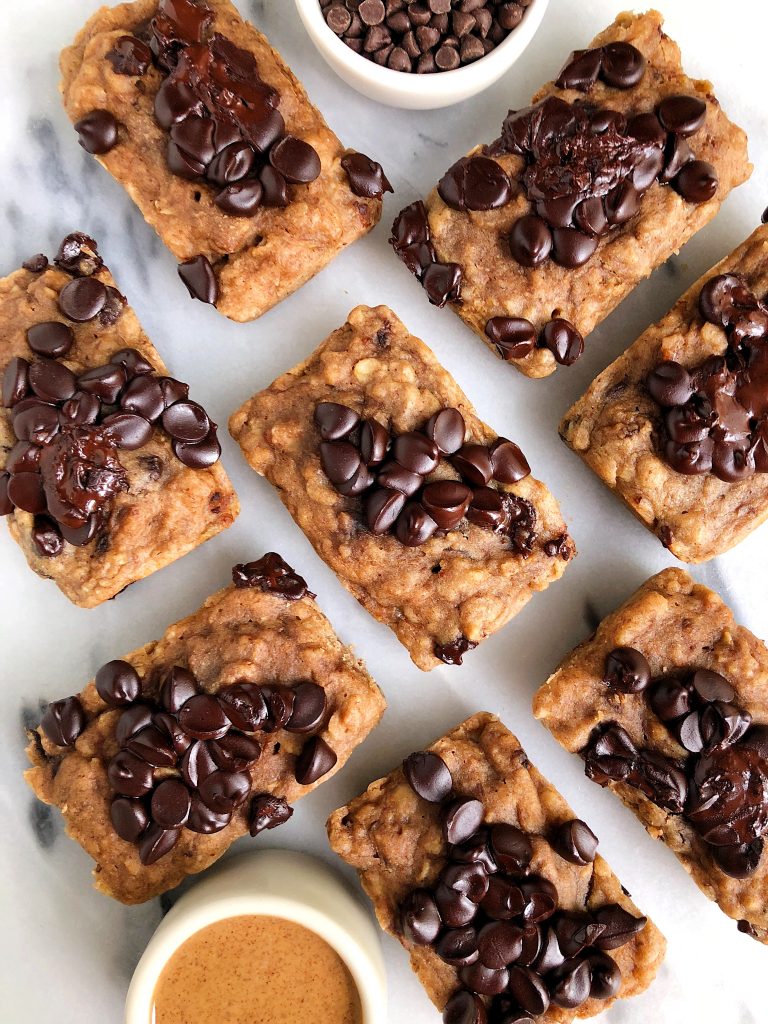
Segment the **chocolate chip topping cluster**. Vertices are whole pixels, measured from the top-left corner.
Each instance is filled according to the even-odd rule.
[[[714,356],[690,371],[675,361],[662,361],[647,375],[646,386],[651,396],[663,409],[660,443],[664,460],[677,472],[687,475],[710,473],[726,482],[736,482],[768,471],[768,304],[756,297],[737,274],[716,275],[704,285],[699,297],[699,311],[704,320],[726,331],[728,346],[723,356]]]
[[[512,2],[505,0],[319,0],[326,23],[351,49],[377,64],[400,72],[426,74],[452,70],[474,62],[489,53],[519,25],[531,0]]]
[[[573,1010],[590,999],[609,999],[616,995],[623,981],[620,969],[608,952],[627,943],[645,926],[646,918],[636,918],[616,904],[608,904],[590,913],[560,910],[557,889],[547,878],[531,873],[533,849],[530,835],[511,824],[486,822],[482,801],[457,795],[449,768],[439,756],[429,751],[411,754],[402,765],[407,782],[422,800],[439,805],[443,839],[447,848],[447,861],[433,887],[416,889],[407,896],[400,908],[400,931],[407,943],[431,947],[444,962],[457,969],[460,986],[444,1008],[444,1024],[527,1024],[547,1013],[551,1005]],[[598,840],[584,822],[576,819],[562,823],[548,840],[555,854],[581,867],[595,860]]]
[[[106,57],[116,74],[141,77],[154,64],[165,76],[154,100],[156,122],[168,133],[166,158],[170,172],[191,181],[200,182],[215,190],[214,203],[222,212],[235,217],[254,217],[261,207],[287,207],[294,197],[293,187],[309,184],[321,174],[321,159],[312,145],[288,133],[279,107],[280,93],[261,79],[255,57],[212,29],[214,13],[203,0],[160,0],[156,15],[133,36],[121,36]],[[120,127],[112,112],[98,108],[74,124],[85,150],[98,156],[110,152],[120,142]],[[392,189],[380,166],[361,154],[351,154],[342,159],[353,193],[373,199]],[[207,256],[200,255],[181,264],[179,273],[192,296],[210,304],[218,300],[218,283]]]
[[[188,385],[172,378],[158,375],[150,363],[135,349],[121,349],[113,354],[109,363],[75,374],[64,362],[75,340],[72,328],[64,321],[46,321],[29,327],[26,339],[34,359],[12,358],[4,372],[2,396],[16,440],[0,476],[0,516],[19,509],[35,516],[32,538],[38,553],[49,558],[61,554],[65,542],[83,547],[93,540],[106,523],[114,496],[130,487],[127,474],[119,459],[119,452],[138,450],[148,443],[155,429],[163,429],[170,438],[175,456],[187,467],[200,470],[217,462],[221,453],[215,425],[202,407],[188,398]],[[57,304],[63,317],[74,323],[115,324],[126,301],[113,287],[104,285],[94,274],[103,265],[94,241],[83,234],[75,234],[65,237],[54,263],[73,277],[60,291]],[[35,257],[33,272],[40,272],[48,266],[46,257]]]
[[[640,789],[648,799],[672,813],[683,815],[707,846],[716,865],[733,878],[747,878],[759,865],[768,828],[768,726],[752,724],[751,715],[737,704],[733,686],[721,674],[705,669],[680,670],[654,679],[644,655],[633,648],[621,647],[611,652],[606,659],[605,682],[614,692],[643,695],[649,706],[687,753],[687,758],[674,760],[651,750],[639,750],[624,729],[612,722],[595,729],[583,752],[586,774],[598,783],[621,782]]]
[[[345,496],[363,496],[363,520],[374,536],[392,533],[401,544],[413,548],[424,544],[435,534],[457,529],[463,520],[508,536],[513,550],[525,557],[535,542],[536,511],[529,501],[489,486],[493,481],[512,485],[530,474],[530,467],[516,443],[500,437],[490,446],[466,442],[465,422],[457,408],[442,408],[429,419],[423,429],[394,434],[375,418],[362,418],[351,407],[324,401],[315,408],[315,422],[321,435],[320,460],[324,472],[337,491]],[[453,471],[450,477],[435,472],[447,462]]]
[[[262,748],[280,730],[308,737],[295,763],[294,774],[299,785],[311,785],[334,768],[338,757],[320,734],[328,715],[325,690],[313,681],[301,680],[289,685],[274,683],[260,686],[243,680],[211,694],[203,692],[191,671],[176,665],[163,675],[142,680],[132,665],[120,660],[108,662],[96,673],[96,690],[108,708],[119,711],[113,736],[118,749],[107,765],[107,776],[113,795],[109,813],[116,833],[125,841],[136,844],[142,864],[151,865],[174,849],[184,827],[196,833],[213,834],[227,827],[237,809],[251,797],[252,781],[249,769],[260,759]],[[237,587],[257,586],[290,600],[306,595],[306,583],[272,552],[256,562],[236,566],[232,573]],[[40,727],[52,744],[71,748],[89,723],[80,700],[75,696],[49,704]],[[294,812],[283,798],[265,792],[252,796],[247,816],[252,837],[287,821]]]
[[[687,140],[701,129],[706,119],[706,103],[696,96],[675,95],[664,98],[653,111],[629,116],[587,101],[568,102],[553,95],[521,111],[510,111],[503,124],[501,136],[481,153],[457,160],[438,183],[438,192],[445,205],[458,212],[487,212],[507,206],[522,191],[530,202],[530,211],[517,219],[504,243],[512,258],[523,267],[536,268],[551,260],[565,269],[576,269],[592,259],[601,238],[630,221],[639,211],[643,194],[655,183],[670,184],[688,203],[705,203],[717,193],[718,176],[711,164],[696,159]],[[432,242],[426,207],[419,201],[404,209],[395,221],[390,242],[401,260],[422,284],[432,304],[460,303],[463,267],[439,260]],[[524,358],[537,347],[550,349],[558,363],[570,366],[583,353],[583,338],[572,323],[556,316],[539,331],[525,318],[499,316],[489,319],[484,331],[504,360]],[[646,59],[632,44],[618,42],[596,49],[574,53],[556,81],[560,88],[588,92],[598,78],[613,88],[630,89],[642,81]],[[493,158],[507,154],[523,157],[524,164],[517,180]]]

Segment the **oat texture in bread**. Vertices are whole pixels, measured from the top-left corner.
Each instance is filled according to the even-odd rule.
[[[712,367],[720,375],[724,365],[749,354],[749,408],[744,412],[763,422],[768,402],[768,389],[759,370],[768,342],[768,312],[757,302],[768,292],[768,226],[761,226],[741,245],[700,278],[659,322],[648,328],[626,352],[601,373],[563,419],[559,429],[564,440],[674,555],[687,562],[702,562],[723,553],[741,541],[768,517],[768,484],[756,431],[738,429],[738,445],[753,450],[745,465],[731,466],[718,476],[711,471],[713,448],[709,434],[731,434],[734,405],[721,386],[703,410],[702,396],[673,395],[661,405],[649,390],[649,377],[661,364],[682,366],[693,378]],[[664,451],[677,448],[668,431],[682,415],[698,410],[709,421],[697,437],[696,454],[701,450],[700,438],[708,440],[708,465],[671,464]],[[705,297],[727,277],[734,286],[745,289],[743,315],[751,321],[750,335],[739,334],[740,327],[714,315]],[[679,454],[685,458],[694,448],[680,445]],[[729,442],[722,447],[726,457],[734,450]],[[696,431],[697,423],[689,422],[687,427]],[[732,407],[730,418],[723,402]],[[679,441],[690,439],[680,432]]]
[[[237,322],[254,320],[310,279],[348,245],[368,232],[380,218],[382,190],[389,188],[379,166],[345,148],[310,101],[302,85],[264,36],[241,16],[230,0],[136,0],[113,7],[100,7],[61,55],[62,91],[66,112],[78,129],[81,143],[123,186],[180,264],[180,272],[191,293]]]
[[[252,467],[270,480],[299,526],[343,583],[374,617],[390,626],[420,668],[427,671],[442,663],[459,663],[462,654],[504,625],[533,595],[561,576],[575,550],[552,494],[530,474],[522,453],[481,421],[465,395],[424,344],[412,335],[389,308],[358,307],[308,358],[243,405],[231,418],[230,429]],[[375,494],[341,493],[327,478],[323,437],[340,437],[327,422],[318,427],[317,414],[330,403],[342,408],[356,431],[372,426],[384,435],[379,455],[367,454],[379,486]],[[399,446],[412,443],[425,455],[433,444],[421,433],[443,409],[459,422],[460,453],[421,464],[409,462]],[[429,488],[422,490],[420,502],[396,497],[398,487],[411,495],[426,482],[447,481],[459,488],[450,529],[435,530],[436,522],[424,514]],[[477,487],[492,482],[487,451],[501,445],[511,458],[505,478],[516,482]],[[393,533],[370,513],[376,498],[386,499],[402,512]],[[423,477],[401,472],[396,459],[424,471]]]
[[[758,638],[735,623],[733,614],[716,593],[696,583],[680,569],[667,569],[647,581],[626,603],[604,619],[593,636],[570,653],[534,698],[534,713],[566,749],[585,757],[587,774],[613,790],[638,817],[652,837],[668,845],[704,893],[751,936],[768,943],[768,857],[763,852],[763,836],[768,828],[768,650]]]
[[[637,285],[716,215],[725,196],[750,175],[745,133],[726,118],[709,81],[691,79],[683,72],[679,48],[662,30],[662,15],[654,11],[643,14],[622,13],[582,51],[572,54],[555,82],[548,83],[533,96],[533,106],[507,115],[499,139],[477,147],[451,167],[424,203],[408,207],[394,224],[392,245],[421,282],[433,303],[448,304],[498,354],[527,376],[539,378],[575,361],[583,351],[583,340]]]
[[[480,712],[379,780],[329,818],[328,829],[332,849],[357,870],[382,928],[397,938],[409,953],[413,970],[446,1021],[500,1019],[508,1012],[524,1010],[538,1021],[562,1024],[597,1014],[614,1000],[639,994],[652,982],[665,953],[665,940],[656,927],[642,916],[597,849],[596,837],[530,762],[516,737],[494,716]],[[455,1017],[458,1006],[482,1004],[476,1016]],[[461,825],[477,802],[476,833]],[[624,921],[622,940],[616,939],[614,923]],[[458,884],[463,898],[457,903],[450,894]],[[465,925],[452,925],[456,913],[467,918]],[[573,941],[573,925],[585,930]],[[595,922],[608,924],[604,932]]]
[[[239,512],[237,497],[220,462],[216,429],[201,406],[189,400],[187,385],[172,378],[99,255],[93,240],[80,233],[65,238],[54,263],[40,254],[0,282],[0,374],[3,380],[3,401],[0,410],[0,511],[33,570],[43,578],[52,579],[73,603],[91,608],[119,594],[124,588],[172,562],[231,525]],[[163,425],[186,416],[194,418],[192,445],[178,440]]]
[[[256,834],[288,820],[294,803],[339,769],[380,720],[386,702],[360,660],[340,642],[301,579],[274,554],[234,569],[235,584],[213,595],[191,616],[169,627],[163,637],[102,668],[78,696],[49,705],[40,727],[30,732],[28,783],[40,799],[61,809],[68,832],[95,861],[96,889],[127,904],[142,903],[212,865],[239,836]]]

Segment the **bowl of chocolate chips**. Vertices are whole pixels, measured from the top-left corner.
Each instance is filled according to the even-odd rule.
[[[394,107],[409,109],[432,109],[449,106],[480,93],[508,71],[530,42],[543,19],[549,0],[295,0],[298,12],[310,36],[328,65],[347,83],[369,98]]]

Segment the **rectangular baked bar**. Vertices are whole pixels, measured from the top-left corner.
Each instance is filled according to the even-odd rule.
[[[360,660],[341,644],[300,577],[273,552],[258,561],[233,568],[234,585],[216,593],[195,613],[168,628],[163,637],[102,668],[77,697],[50,704],[40,726],[30,733],[28,782],[39,798],[62,809],[68,832],[95,861],[95,888],[127,904],[140,903],[175,886],[187,876],[207,869],[239,836],[273,828],[291,817],[290,805],[340,768],[381,718],[386,702]],[[192,738],[216,732],[223,706],[233,722],[223,739],[205,741]],[[159,827],[158,817],[164,824],[184,820],[187,827]],[[202,696],[229,694],[223,705]],[[241,801],[232,812],[226,802]]]
[[[498,498],[509,504],[510,516],[494,531],[463,519],[455,529],[435,532],[425,543],[407,547],[389,531],[376,536],[365,524],[366,506],[360,497],[342,495],[330,482],[320,461],[321,436],[315,421],[315,406],[329,401],[347,407],[347,415],[377,420],[386,436],[422,430],[434,414],[447,407],[460,411],[469,444],[488,446],[500,440],[479,418],[465,395],[423,342],[411,335],[388,307],[356,307],[343,327],[332,333],[308,358],[243,405],[231,418],[230,429],[254,470],[268,478],[311,543],[344,584],[374,617],[391,627],[420,669],[429,670],[442,663],[461,663],[461,655],[504,625],[533,595],[560,577],[575,550],[553,496],[543,484],[526,473],[528,467],[516,446],[511,447],[523,460],[514,484],[498,483]],[[428,479],[458,479],[459,473],[443,458]],[[406,504],[401,520],[412,506]]]
[[[221,464],[216,429],[199,405],[187,401],[188,386],[167,376],[168,371],[100,257],[94,241],[81,233],[65,237],[54,263],[40,254],[0,282],[0,375],[5,387],[0,413],[0,511],[33,570],[45,579],[52,579],[73,603],[92,608],[195,548],[232,524],[239,511],[237,497]],[[166,408],[178,402],[172,416],[183,419],[191,411],[197,443],[184,445],[164,429]]]
[[[596,852],[598,840],[529,761],[515,736],[494,716],[480,712],[379,780],[328,819],[330,846],[358,872],[382,928],[397,938],[409,952],[412,968],[446,1021],[485,1021],[485,1013],[458,1015],[456,1003],[472,1003],[471,996],[456,994],[478,982],[477,963],[494,963],[488,987],[498,994],[478,998],[488,1009],[487,1020],[517,1019],[511,1010],[526,1011],[538,1021],[563,1024],[596,1014],[616,999],[635,995],[650,985],[664,956],[666,942],[656,926],[642,917],[608,864]],[[482,863],[492,873],[472,880],[472,901],[481,903],[463,938],[443,920],[467,905],[451,901],[449,889],[461,883],[461,868],[478,868]],[[466,834],[481,816],[483,824],[469,839],[451,847],[445,839],[453,830]],[[582,959],[590,962],[591,976],[562,981]],[[542,884],[554,900],[546,911],[532,908]],[[443,958],[456,946],[471,964],[457,968]],[[574,931],[595,922],[609,923],[605,933],[583,931],[574,943]],[[442,805],[423,798],[445,797]],[[522,928],[522,949],[514,939]],[[462,891],[471,892],[467,876]],[[610,974],[613,983],[599,987]],[[496,966],[509,958],[507,969]],[[503,924],[491,924],[495,914]],[[445,796],[453,781],[456,790]],[[435,902],[441,919],[435,920]]]
[[[756,303],[768,290],[768,226],[761,226],[741,245],[700,278],[659,322],[648,328],[629,349],[597,377],[585,394],[569,409],[560,426],[561,437],[676,557],[688,562],[701,562],[723,553],[738,543],[768,517],[768,464],[762,456],[760,422],[768,408],[768,396],[758,364],[765,360],[768,347],[768,311]],[[753,336],[741,351],[752,356],[747,359],[750,413],[758,422],[757,427],[744,424],[747,434],[735,434],[737,450],[752,449],[752,455],[740,466],[732,465],[731,445],[727,444],[716,455],[711,440],[707,440],[709,471],[703,461],[698,474],[685,462],[676,469],[664,453],[671,439],[666,424],[679,417],[681,410],[659,404],[649,391],[647,381],[660,363],[675,363],[696,374],[713,358],[739,359],[738,345],[728,341],[734,329],[709,321],[702,313],[701,296],[706,285],[708,295],[722,275],[735,275],[756,302],[742,313],[750,319]],[[705,424],[703,434],[713,439],[735,413],[729,399],[722,396],[715,418]],[[679,449],[678,459],[702,452],[700,443]],[[688,387],[680,395],[670,394],[668,401],[686,400]],[[704,407],[698,398],[686,403],[687,408]]]
[[[389,186],[378,165],[345,149],[308,98],[301,84],[261,33],[243,19],[230,0],[136,0],[96,12],[61,55],[62,91],[66,110],[79,132],[81,142],[124,187],[181,265],[180,274],[194,296],[215,305],[222,314],[236,321],[254,320],[306,282],[349,244],[369,231],[380,218],[382,191]],[[276,174],[266,155],[282,135],[297,138],[272,163],[292,170],[293,184]],[[210,61],[214,85],[196,73]],[[188,58],[193,71],[182,75],[178,62]],[[226,209],[216,203],[216,196],[229,190]],[[216,134],[211,137],[212,116],[216,117]],[[157,122],[156,111],[170,131]]]
[[[643,14],[623,13],[583,51],[575,51],[558,78],[538,91],[530,108],[507,115],[500,139],[486,147],[478,146],[452,167],[423,205],[415,204],[395,222],[393,244],[438,306],[449,302],[456,313],[495,351],[529,377],[543,377],[580,356],[584,338],[640,282],[716,215],[725,196],[750,175],[745,134],[725,117],[708,81],[691,80],[682,70],[679,47],[662,32],[662,15],[654,11]],[[664,100],[680,95],[690,98],[665,107],[664,127],[654,115]]]
[[[585,756],[587,775],[612,789],[638,817],[651,836],[666,843],[705,894],[752,936],[768,944],[768,855],[762,853],[763,835],[768,829],[768,649],[752,633],[735,623],[733,614],[716,593],[696,583],[682,570],[668,569],[649,579],[626,603],[604,619],[593,636],[574,650],[535,696],[534,713],[566,749]],[[642,658],[617,652],[620,648],[639,652]]]

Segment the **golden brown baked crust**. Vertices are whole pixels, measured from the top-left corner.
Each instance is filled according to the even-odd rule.
[[[120,450],[120,461],[128,475],[129,489],[115,496],[104,530],[85,548],[65,543],[62,553],[55,557],[42,557],[32,540],[33,515],[17,509],[7,518],[11,534],[21,547],[32,569],[44,578],[52,579],[73,603],[89,609],[119,594],[124,588],[172,562],[231,525],[239,512],[238,499],[220,462],[200,471],[185,467],[173,453],[170,437],[156,429],[147,444],[135,451]],[[26,330],[34,324],[64,319],[56,303],[59,292],[73,278],[62,270],[52,267],[39,274],[21,268],[0,281],[0,376],[13,357],[33,358],[26,339]],[[107,363],[111,355],[126,347],[134,348],[146,357],[160,375],[169,372],[128,304],[115,324],[104,326],[97,319],[82,324],[66,321],[74,333],[74,345],[60,361],[76,373]],[[0,472],[16,440],[8,411],[0,407]],[[110,287],[116,283],[105,266],[92,275]]]
[[[428,670],[440,664],[433,645],[451,643],[460,634],[476,644],[505,624],[533,595],[560,577],[575,550],[552,494],[532,475],[505,489],[532,502],[538,514],[536,547],[527,558],[513,552],[507,539],[469,523],[418,548],[406,548],[392,536],[375,536],[359,525],[359,499],[344,498],[330,485],[321,468],[313,416],[316,403],[326,400],[347,404],[365,416],[373,416],[399,432],[422,427],[433,413],[444,406],[458,407],[466,422],[467,440],[488,444],[497,435],[478,418],[469,400],[423,342],[411,335],[389,307],[356,307],[343,327],[331,334],[310,357],[244,404],[230,419],[230,429],[254,470],[268,478],[321,557],[331,566],[343,583],[373,616],[391,627],[421,669]],[[560,552],[552,557],[543,550],[548,541],[564,538]]]
[[[205,0],[215,15],[214,28],[256,57],[262,79],[281,93],[279,107],[289,131],[314,146],[322,161],[320,177],[302,189],[286,209],[261,208],[253,218],[230,217],[214,205],[211,191],[171,173],[166,164],[166,134],[153,117],[154,98],[162,79],[160,71],[151,67],[142,78],[116,74],[106,56],[118,39],[155,13],[158,0],[137,0],[112,8],[104,7],[95,13],[61,55],[62,87],[65,108],[73,123],[96,108],[110,111],[121,125],[118,146],[96,159],[125,187],[145,218],[180,262],[204,254],[213,264],[219,286],[218,311],[238,322],[254,320],[306,282],[349,244],[369,231],[381,217],[381,200],[354,196],[340,162],[346,150],[310,101],[301,84],[261,33],[242,18],[229,0]]]
[[[564,417],[559,430],[565,441],[627,506],[680,560],[696,563],[715,557],[737,544],[768,517],[768,478],[758,472],[745,481],[728,483],[711,474],[688,476],[678,473],[659,455],[658,435],[662,411],[646,390],[644,382],[649,372],[662,360],[674,360],[688,368],[702,364],[709,356],[724,354],[729,344],[724,330],[704,320],[699,310],[699,297],[705,281],[722,273],[738,273],[759,297],[768,290],[768,226],[761,226],[742,244],[694,283],[664,318],[647,329],[622,356],[603,371]]]
[[[369,786],[366,792],[332,814],[328,823],[329,842],[336,853],[359,871],[362,884],[371,900],[381,927],[398,939],[410,953],[411,965],[432,1001],[441,1010],[458,986],[457,973],[430,948],[407,943],[400,932],[398,906],[411,890],[434,883],[445,861],[445,846],[441,831],[438,806],[419,799],[408,784],[400,767]],[[478,713],[428,747],[442,758],[455,778],[461,780],[460,792],[484,802],[486,822],[505,822],[533,834],[532,872],[550,880],[557,888],[561,907],[566,910],[594,909],[607,903],[617,903],[633,915],[639,913],[606,862],[599,855],[593,863],[579,868],[555,854],[543,835],[575,816],[566,802],[528,760],[516,737],[492,714]],[[663,958],[667,943],[651,921],[630,942],[611,953],[622,971],[623,981],[617,999],[639,994],[651,983]],[[610,1003],[591,998],[576,1011],[553,1006],[538,1020],[562,1024],[598,1013]]]
[[[568,751],[578,752],[585,746],[594,727],[608,720],[619,723],[637,744],[677,759],[686,754],[648,705],[642,694],[628,695],[610,691],[603,681],[605,656],[617,646],[635,647],[643,652],[654,676],[682,667],[710,668],[726,676],[737,691],[736,702],[750,712],[756,724],[768,723],[768,648],[750,632],[734,622],[733,614],[716,593],[696,583],[681,569],[667,569],[648,580],[626,603],[602,621],[594,635],[574,650],[562,663],[534,698],[534,713]],[[664,840],[705,894],[732,918],[748,921],[758,939],[768,944],[768,858],[763,857],[756,872],[743,881],[726,875],[715,865],[709,848],[682,816],[670,814],[628,784],[610,782],[610,787],[636,814],[653,838]]]
[[[695,95],[707,102],[707,123],[691,142],[697,158],[713,163],[720,181],[716,197],[700,205],[692,205],[670,188],[655,182],[641,200],[640,213],[602,238],[594,257],[578,269],[565,269],[549,261],[535,269],[524,268],[510,257],[505,242],[513,223],[529,210],[530,203],[522,191],[503,208],[486,212],[457,212],[446,205],[434,189],[426,202],[433,243],[440,261],[458,263],[463,269],[461,301],[452,308],[496,352],[485,333],[486,322],[493,316],[523,317],[531,321],[538,332],[553,316],[569,319],[585,337],[639,283],[715,216],[725,196],[751,174],[744,132],[728,120],[715,97],[711,83],[689,79],[682,70],[679,47],[661,31],[662,17],[657,11],[639,15],[624,12],[589,44],[590,48],[616,41],[629,42],[641,51],[648,62],[643,80],[632,89],[619,90],[598,81],[588,94],[589,101],[626,113],[651,112],[662,98],[679,93]],[[550,350],[538,348],[513,364],[528,377],[543,377],[558,368]],[[533,103],[553,94],[569,102],[585,99],[583,93],[559,89],[551,81],[536,93]],[[522,166],[522,157],[506,154],[495,158],[516,181]]]
[[[258,589],[229,587],[211,596],[197,612],[170,627],[161,640],[150,643],[124,657],[145,681],[144,695],[156,696],[160,677],[175,665],[191,670],[203,691],[214,693],[240,680],[257,683],[311,680],[325,689],[330,716],[322,734],[339,758],[333,772],[340,770],[354,749],[377,724],[386,706],[383,696],[351,649],[342,645],[313,599],[308,596],[294,601]],[[95,888],[127,904],[140,903],[180,883],[186,876],[206,870],[234,841],[248,831],[247,804],[236,811],[230,825],[214,835],[203,835],[184,829],[174,849],[151,866],[142,866],[135,846],[118,838],[110,821],[111,792],[105,765],[118,749],[114,733],[119,712],[107,708],[90,681],[79,697],[90,723],[71,749],[54,746],[39,730],[31,733],[27,755],[34,766],[26,772],[26,779],[41,801],[60,807],[70,834],[95,861]],[[265,735],[262,756],[250,770],[254,794],[269,792],[292,802],[307,794],[315,786],[301,786],[295,780],[293,767],[304,737],[282,731]]]

